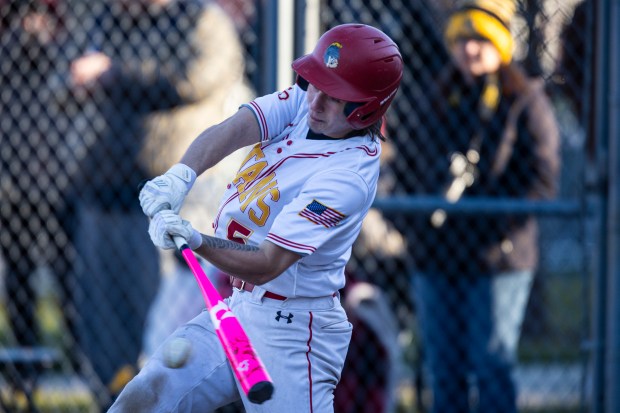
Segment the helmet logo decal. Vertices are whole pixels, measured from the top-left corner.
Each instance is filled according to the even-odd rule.
[[[326,67],[331,68],[336,68],[338,65],[340,54],[340,49],[342,48],[342,44],[338,43],[339,42],[335,42],[330,44],[330,45],[326,50],[323,59]]]

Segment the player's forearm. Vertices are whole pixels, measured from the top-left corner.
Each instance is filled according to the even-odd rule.
[[[275,278],[301,257],[296,254],[271,244],[267,243],[260,246],[253,246],[239,243],[202,234],[203,244],[194,251],[203,257],[222,271],[254,284],[263,284]]]
[[[256,120],[252,112],[246,108],[241,108],[236,114],[219,124],[211,127],[202,132],[192,143],[179,162],[190,167],[199,175],[208,169],[214,166],[224,158],[236,150],[249,145],[259,142],[260,138],[260,131]]]

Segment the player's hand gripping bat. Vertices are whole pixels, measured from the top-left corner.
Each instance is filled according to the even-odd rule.
[[[204,272],[193,252],[181,237],[174,237],[174,241],[196,279],[200,287],[218,337],[224,349],[233,371],[249,400],[254,403],[260,404],[271,398],[274,388],[272,381],[239,321],[214,287]]]
[[[176,245],[196,279],[202,292],[205,303],[218,337],[237,379],[241,385],[243,391],[252,403],[260,404],[270,399],[274,390],[272,381],[266,369],[252,345],[240,322],[212,284],[200,265],[194,254],[182,237],[173,237]],[[143,181],[138,187],[140,191],[147,181]],[[161,209],[169,209],[169,206],[165,207]]]

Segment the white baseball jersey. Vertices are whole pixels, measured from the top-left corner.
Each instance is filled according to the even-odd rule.
[[[252,148],[225,193],[214,223],[216,236],[256,246],[265,240],[300,254],[302,258],[275,279],[250,292],[235,290],[226,301],[243,326],[270,374],[275,388],[274,397],[260,405],[251,403],[239,388],[218,338],[209,312],[203,312],[173,333],[155,352],[136,378],[125,387],[110,412],[142,411],[199,412],[212,411],[241,397],[247,413],[298,412],[333,412],[333,393],[344,364],[353,328],[337,295],[332,295],[345,285],[344,268],[362,223],[375,195],[379,169],[380,142],[368,136],[355,136],[344,139],[332,139],[308,132],[306,92],[296,86],[285,91],[259,98],[247,105],[254,113],[260,125],[261,141]],[[171,368],[165,363],[177,337],[191,342],[191,351],[183,368]],[[285,301],[265,298],[263,289],[288,297]],[[157,392],[143,391],[156,387]]]
[[[261,142],[255,145],[242,163],[236,176],[227,188],[214,223],[215,236],[256,246],[266,239],[282,247],[300,254],[302,258],[278,277],[261,286],[267,290],[288,297],[311,297],[328,296],[345,286],[344,267],[351,255],[351,248],[360,231],[362,222],[375,197],[379,172],[380,142],[368,135],[334,139],[312,133],[307,126],[308,108],[305,91],[295,85],[287,90],[258,98],[245,106],[253,111],[260,125]]]

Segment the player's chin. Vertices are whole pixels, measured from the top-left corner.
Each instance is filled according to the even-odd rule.
[[[312,119],[308,119],[308,126],[311,131],[315,133],[320,134],[324,132],[324,122],[317,120]]]

